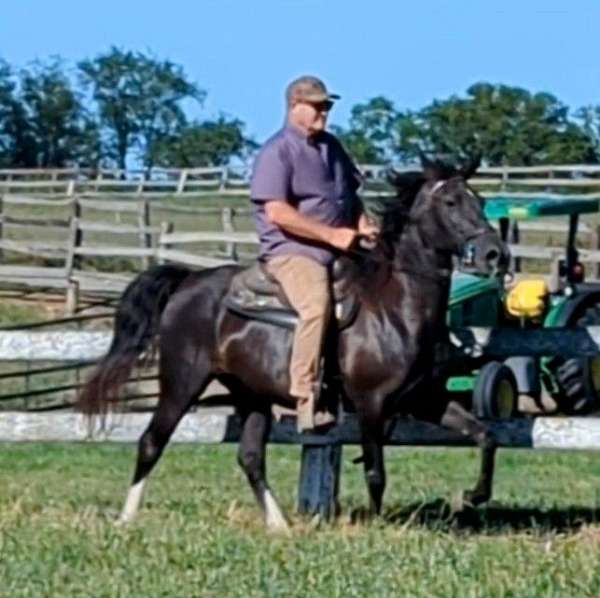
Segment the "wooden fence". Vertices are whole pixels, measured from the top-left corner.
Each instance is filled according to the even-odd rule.
[[[89,196],[124,195],[145,195],[154,197],[167,195],[186,196],[220,195],[225,196],[246,196],[248,192],[248,182],[249,172],[247,168],[212,167],[206,168],[171,169],[153,169],[149,172],[137,170],[97,169],[0,169],[0,193],[55,194],[70,196],[85,194]],[[546,165],[531,167],[515,166],[493,167],[481,167],[472,180],[472,184],[483,191],[522,192],[527,190],[546,193],[556,190],[578,193],[600,192],[600,165]],[[364,164],[360,166],[366,181],[366,195],[380,192],[388,166]],[[397,171],[414,170],[415,166],[396,167]]]
[[[76,312],[80,294],[110,296],[119,295],[136,272],[154,263],[180,263],[199,268],[212,267],[234,262],[248,262],[257,255],[257,239],[250,216],[251,208],[177,205],[171,201],[148,197],[100,199],[86,196],[60,197],[52,198],[6,194],[0,198],[0,285],[5,288],[55,289],[65,293],[67,314]],[[526,221],[514,224],[508,236],[516,270],[530,271],[533,263],[537,272],[551,278],[564,254],[564,237],[567,233],[566,223],[545,220],[541,222]],[[588,277],[594,279],[600,276],[600,225],[594,222],[581,222],[579,230],[580,260],[589,265]],[[25,214],[18,212],[24,207],[28,210]],[[115,271],[120,262],[122,272]]]

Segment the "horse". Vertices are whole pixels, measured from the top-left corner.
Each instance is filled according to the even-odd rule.
[[[481,447],[481,469],[475,488],[462,494],[464,503],[476,506],[491,498],[496,442],[488,427],[436,386],[433,374],[435,344],[448,335],[445,321],[453,265],[468,252],[472,269],[489,277],[504,270],[508,257],[507,249],[484,216],[482,199],[468,184],[468,178],[476,171],[477,163],[461,169],[428,162],[420,172],[394,173],[390,179],[397,191],[395,198],[376,204],[382,230],[372,250],[345,258],[354,261],[357,271],[351,287],[361,304],[352,324],[334,334],[335,343],[329,345],[326,361],[335,366],[335,376],[344,404],[356,411],[362,437],[363,461],[371,514],[380,514],[386,481],[383,453],[385,420],[393,414],[402,413],[461,432]],[[140,437],[135,472],[118,522],[131,522],[140,508],[146,482],[177,425],[212,380],[218,380],[229,390],[242,422],[238,459],[270,529],[288,529],[288,522],[267,482],[265,460],[273,404],[292,406],[288,369],[293,331],[266,322],[242,317],[226,307],[225,300],[233,278],[243,269],[236,264],[197,271],[175,264],[156,265],[138,275],[124,291],[116,311],[113,340],[107,354],[98,364],[79,397],[79,407],[88,414],[105,413],[140,357],[159,347],[159,401],[148,426]]]

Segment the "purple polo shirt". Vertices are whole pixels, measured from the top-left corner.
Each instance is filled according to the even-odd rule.
[[[315,137],[309,137],[291,125],[286,125],[263,145],[255,160],[251,184],[251,198],[255,207],[255,218],[260,241],[260,259],[266,260],[277,255],[300,255],[312,258],[325,265],[329,264],[337,253],[329,246],[289,234],[267,220],[265,212],[265,202],[273,200],[286,201],[297,208],[301,214],[331,226],[355,226],[360,210],[360,205],[356,193],[361,181],[360,174],[338,140],[332,134],[325,132]]]

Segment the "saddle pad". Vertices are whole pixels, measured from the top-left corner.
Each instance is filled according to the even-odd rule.
[[[279,284],[266,271],[263,265],[258,262],[234,276],[229,290],[224,300],[225,307],[240,316],[294,329],[299,317],[288,302]],[[359,309],[359,302],[355,294],[351,292],[351,283],[355,270],[355,266],[349,259],[339,259],[332,268],[332,295],[334,299],[334,314],[338,330],[350,325],[354,319]]]

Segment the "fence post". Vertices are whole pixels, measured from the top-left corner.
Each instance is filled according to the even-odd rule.
[[[509,179],[509,174],[508,169],[506,164],[504,164],[503,167],[502,174],[501,191],[507,191]]]
[[[224,207],[222,210],[222,222],[223,232],[228,233],[235,233],[234,218],[235,213],[233,208],[229,207]],[[227,242],[226,253],[227,257],[237,262],[238,260],[237,247],[235,242]]]
[[[73,251],[71,269],[77,269],[81,267],[81,257],[75,254],[75,249],[82,246],[83,232],[79,226],[79,220],[81,219],[82,213],[80,201],[78,197],[74,197],[73,202],[73,212],[71,224],[71,233],[70,244],[72,245]]]
[[[560,256],[555,256],[552,260],[550,267],[550,278],[549,287],[551,292],[556,292],[560,290],[561,284],[560,285],[561,277],[561,268],[560,266],[562,261]]]
[[[590,237],[590,241],[591,249],[596,250],[600,250],[600,223],[591,227]],[[600,262],[595,262],[592,268],[592,276],[596,279],[600,279]]]
[[[301,467],[298,494],[298,512],[312,516],[318,516],[326,520],[333,519],[337,513],[342,450],[342,444],[335,442],[316,445],[304,444],[302,448]]]
[[[152,249],[152,237],[149,229],[150,225],[150,212],[149,201],[147,198],[143,198],[138,201],[138,224],[140,231],[139,235],[140,243],[140,247],[144,249]],[[151,258],[147,256],[143,256],[141,259],[143,268],[145,269],[149,268],[151,262]]]
[[[225,165],[221,170],[221,174],[219,188],[219,193],[221,193],[225,191],[227,186],[228,178],[228,169]]]
[[[164,243],[162,239],[164,235],[172,233],[174,229],[173,223],[163,221],[160,225],[160,234],[158,242],[157,260],[158,264],[163,264],[167,261],[162,256],[162,250],[164,249],[165,251],[170,249],[171,245],[167,243]]]
[[[4,203],[3,196],[4,195],[0,194],[0,245],[3,239],[3,232],[4,210]],[[4,256],[4,253],[2,247],[0,246],[0,260],[3,260]]]
[[[65,265],[67,284],[67,288],[65,300],[65,315],[70,316],[76,313],[78,307],[79,291],[79,284],[73,277],[73,271],[75,267],[79,265],[79,256],[75,254],[76,249],[81,243],[81,231],[79,228],[80,207],[77,198],[75,198],[73,214],[71,218],[66,260]]]
[[[186,169],[182,169],[180,173],[180,176],[178,181],[176,193],[179,194],[183,193],[185,188],[186,183],[188,174],[188,170]]]

